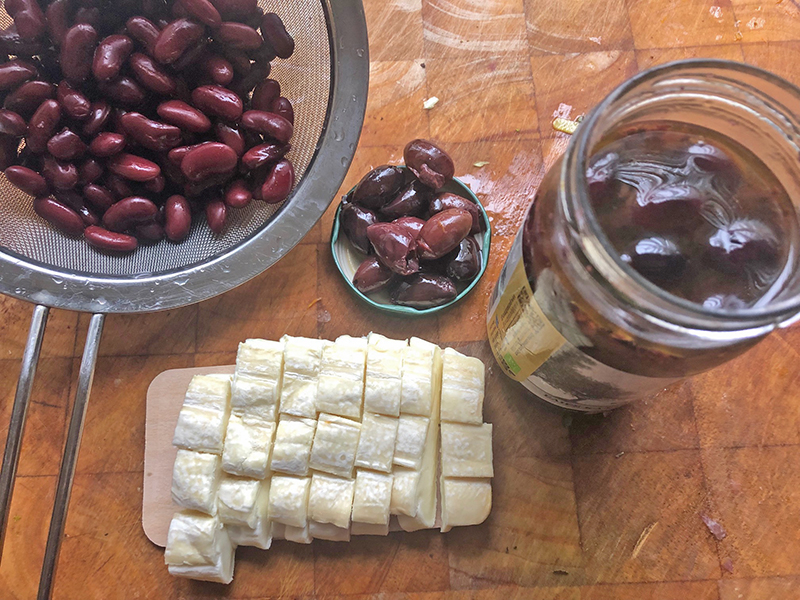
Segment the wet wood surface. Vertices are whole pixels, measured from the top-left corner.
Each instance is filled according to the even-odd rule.
[[[534,400],[497,370],[485,339],[484,321],[488,298],[524,212],[547,167],[563,152],[569,137],[551,129],[554,116],[575,117],[587,111],[620,82],[650,65],[685,57],[719,57],[756,64],[800,84],[800,7],[790,0],[366,0],[371,66],[370,98],[360,144],[342,190],[350,188],[371,166],[401,161],[403,144],[415,137],[432,138],[453,154],[459,176],[483,201],[493,220],[492,256],[486,275],[469,299],[445,314],[411,321],[388,317],[357,303],[337,277],[328,244],[333,207],[300,245],[269,271],[240,288],[198,305],[157,314],[108,317],[101,347],[54,595],[55,599],[332,598],[399,600],[534,599],[541,600],[796,600],[800,580],[800,327],[779,332],[736,361],[608,416],[567,418]],[[238,342],[248,337],[363,335],[372,330],[398,337],[416,335],[482,358],[489,366],[485,418],[495,427],[494,509],[485,525],[442,533],[427,531],[354,541],[346,545],[318,541],[307,547],[279,541],[270,551],[239,550],[234,583],[228,587],[171,579],[163,563],[163,551],[146,540],[141,523],[146,388],[155,375],[168,368],[231,364]],[[34,391],[0,576],[1,600],[27,600],[35,596],[67,418],[89,317],[53,310]],[[0,297],[0,427],[6,428],[32,306]],[[728,533],[721,541],[712,536],[699,515],[715,518]],[[423,110],[423,100],[438,96],[435,108]]]

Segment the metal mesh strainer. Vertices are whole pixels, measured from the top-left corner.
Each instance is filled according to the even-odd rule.
[[[105,313],[158,311],[198,302],[233,288],[267,269],[299,242],[324,212],[341,184],[354,153],[364,116],[368,81],[367,35],[362,3],[352,0],[259,0],[262,9],[279,14],[297,43],[291,59],[274,61],[272,75],[281,83],[282,93],[291,100],[295,113],[295,129],[290,157],[295,167],[298,182],[291,196],[278,208],[257,201],[233,215],[223,236],[214,236],[204,224],[195,224],[187,240],[178,246],[165,241],[122,257],[98,252],[81,240],[66,237],[38,217],[33,210],[31,197],[14,188],[0,175],[0,293],[36,303],[12,413],[0,479],[0,557],[26,411],[49,307],[97,313],[91,319],[63,458],[40,583],[39,599],[49,598],[62,534],[81,432]],[[7,13],[1,10],[0,25],[5,29],[11,22]]]

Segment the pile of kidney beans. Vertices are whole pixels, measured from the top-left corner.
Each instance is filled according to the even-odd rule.
[[[369,256],[358,267],[353,282],[358,290],[366,294],[388,288],[393,303],[421,309],[441,305],[456,298],[458,284],[469,282],[477,276],[481,267],[482,255],[474,236],[485,228],[480,208],[469,199],[440,190],[454,176],[454,163],[447,154],[429,141],[417,139],[407,144],[404,150],[404,159],[407,170],[387,165],[377,167],[364,176],[342,203],[340,215],[340,226],[354,247]]]
[[[6,0],[5,8],[15,22],[0,33],[0,166],[11,183],[34,197],[34,211],[69,236],[83,236],[89,244],[106,251],[130,252],[140,243],[153,243],[165,238],[178,243],[188,235],[193,215],[202,213],[214,234],[222,232],[230,208],[242,208],[254,198],[270,203],[282,202],[293,188],[295,176],[291,162],[285,158],[293,132],[294,110],[275,80],[269,78],[272,59],[290,57],[295,43],[277,14],[263,12],[254,0]]]

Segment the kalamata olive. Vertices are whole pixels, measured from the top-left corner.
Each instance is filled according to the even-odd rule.
[[[353,282],[356,288],[363,293],[370,293],[384,288],[392,280],[394,273],[373,256],[366,259],[360,264],[354,275]]]
[[[381,208],[393,199],[401,189],[404,179],[403,172],[398,166],[382,165],[372,170],[363,177],[356,186],[353,192],[352,201],[368,208],[375,209]]]
[[[417,180],[414,180],[401,190],[399,194],[390,202],[379,210],[382,215],[390,219],[395,219],[405,216],[418,216],[423,214],[428,208],[431,200],[432,194],[430,189]]]
[[[419,271],[419,263],[416,253],[416,246],[414,238],[409,234],[407,229],[401,226],[390,223],[376,223],[367,227],[367,235],[375,250],[377,256],[381,262],[393,271],[401,275],[409,275]]]
[[[776,234],[763,222],[753,219],[736,219],[728,227],[719,229],[709,238],[706,253],[707,257],[715,266],[724,271],[737,271],[746,265],[773,266],[778,262],[780,245]]]
[[[626,252],[621,255],[622,260],[628,263],[643,276],[657,283],[661,283],[679,278],[686,266],[687,260],[672,240],[655,236],[639,240]]]
[[[419,273],[402,281],[394,290],[392,294],[392,301],[396,304],[422,309],[429,308],[447,303],[456,297],[457,291],[453,282],[446,276],[424,273]]]
[[[417,139],[408,143],[404,150],[404,160],[407,167],[419,178],[422,183],[434,189],[440,188],[453,177],[455,170],[454,163],[448,154],[427,140]]]
[[[340,224],[344,233],[353,246],[363,253],[368,254],[370,250],[370,243],[367,233],[367,228],[372,225],[378,222],[378,218],[374,212],[350,202],[342,203],[340,215]]]
[[[432,216],[425,224],[419,234],[417,241],[420,259],[429,260],[440,258],[458,246],[461,241],[469,234],[472,224],[472,218],[469,212],[459,209],[448,209]]]
[[[483,228],[483,219],[478,205],[464,197],[449,192],[445,192],[436,195],[433,199],[430,205],[429,212],[432,215],[451,208],[457,208],[468,211],[472,216],[472,227],[470,233],[475,234],[480,232]]]
[[[460,242],[459,247],[444,258],[449,258],[445,266],[445,271],[446,275],[457,281],[470,281],[477,275],[480,270],[482,259],[481,251],[476,241],[471,235]]]
[[[394,220],[392,223],[406,228],[415,240],[417,239],[421,230],[425,223],[425,221],[419,218],[411,216],[405,216]]]

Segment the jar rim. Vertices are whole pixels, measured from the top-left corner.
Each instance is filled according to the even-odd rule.
[[[790,323],[800,316],[800,294],[763,306],[732,309],[712,308],[676,296],[649,281],[623,260],[618,252],[614,251],[609,239],[601,226],[590,201],[585,175],[591,149],[591,136],[604,112],[629,93],[648,81],[684,71],[706,68],[735,72],[745,72],[790,93],[800,101],[800,88],[779,76],[754,66],[730,60],[698,58],[674,61],[650,68],[630,78],[615,88],[584,118],[569,145],[562,166],[562,181],[570,182],[569,173],[576,173],[580,183],[566,195],[577,199],[590,234],[600,241],[599,245],[590,246],[587,236],[579,235],[578,242],[586,256],[601,254],[605,263],[604,276],[610,274],[616,279],[623,278],[635,283],[637,301],[644,298],[644,302],[634,302],[641,310],[664,321],[682,325],[696,326],[700,323],[715,329],[728,330],[731,326],[760,327],[769,323]],[[631,302],[631,295],[622,293],[612,285],[615,294],[624,296],[625,302]]]

